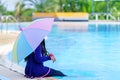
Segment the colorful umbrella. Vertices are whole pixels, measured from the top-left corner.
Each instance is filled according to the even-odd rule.
[[[12,60],[17,63],[19,63],[21,61],[27,56],[35,50],[43,39],[46,37],[51,30],[54,20],[54,18],[45,18],[43,19],[39,19],[32,22],[29,26],[22,30],[17,39],[13,47],[12,54]]]

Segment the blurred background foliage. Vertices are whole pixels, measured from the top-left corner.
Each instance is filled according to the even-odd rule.
[[[120,16],[120,10],[119,3],[120,5],[120,0],[103,0],[105,1],[101,0],[18,0],[17,4],[16,2],[15,10],[13,11],[9,11],[3,6],[7,3],[1,3],[1,0],[0,3],[0,14],[3,15],[12,15],[16,17],[19,21],[28,21],[32,19],[32,13],[35,12],[88,12],[89,14],[94,13],[110,13],[114,16],[116,17]]]

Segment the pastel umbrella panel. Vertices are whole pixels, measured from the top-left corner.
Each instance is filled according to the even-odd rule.
[[[54,20],[54,18],[45,18],[43,19],[39,19],[32,22],[29,26],[22,30],[22,31],[18,37],[13,47],[12,54],[12,60],[17,63],[21,61],[27,56],[35,50],[43,39],[46,37],[51,30]]]

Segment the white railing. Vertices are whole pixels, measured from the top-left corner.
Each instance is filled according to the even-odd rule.
[[[89,15],[92,21],[93,20],[97,21],[102,20],[108,20],[106,21],[110,20],[117,21],[117,19],[109,13],[93,13]]]
[[[1,14],[0,19],[0,29],[2,33],[3,29],[6,29],[6,33],[7,32],[9,27],[8,24],[10,22],[16,23],[14,24],[17,26],[19,26],[19,24],[16,18],[10,15],[8,15],[2,16]]]

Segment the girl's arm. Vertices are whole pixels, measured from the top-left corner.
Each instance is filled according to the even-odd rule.
[[[37,47],[34,53],[34,57],[35,61],[39,63],[49,60],[51,60],[50,56],[43,56],[42,53],[42,49],[41,45]]]

